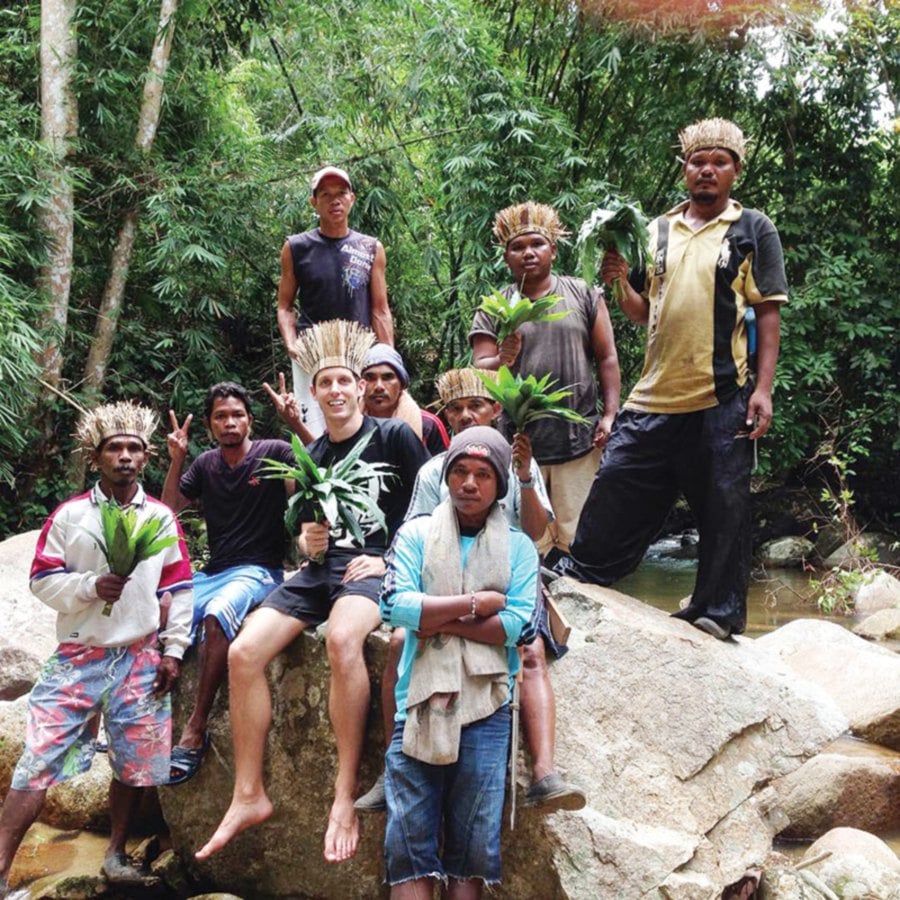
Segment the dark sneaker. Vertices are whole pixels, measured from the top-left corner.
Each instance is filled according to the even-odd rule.
[[[694,620],[693,625],[697,628],[721,641],[727,640],[731,634],[730,629],[707,617],[703,616]]]
[[[387,810],[385,786],[385,775],[382,773],[369,791],[357,799],[354,804],[354,809],[359,812],[379,812]]]
[[[584,808],[586,804],[586,797],[584,792],[574,785],[563,780],[559,773],[553,772],[533,784],[527,789],[524,803],[525,807],[540,807],[541,811],[549,813],[559,810],[575,811]]]

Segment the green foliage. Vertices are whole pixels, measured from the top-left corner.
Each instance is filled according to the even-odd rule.
[[[482,297],[482,303],[478,309],[488,314],[497,324],[497,339],[500,343],[507,337],[513,334],[527,322],[543,323],[561,320],[569,314],[569,310],[554,313],[550,311],[563,299],[560,295],[552,294],[535,301],[521,295],[515,290],[509,298],[494,288],[491,293]]]
[[[574,410],[560,403],[573,392],[566,389],[552,390],[556,383],[549,373],[538,380],[533,374],[526,377],[513,375],[506,366],[501,366],[496,374],[475,370],[494,401],[498,403],[507,414],[518,432],[523,432],[530,423],[543,419],[557,417],[569,421],[588,424],[588,420]]]
[[[830,421],[842,453],[856,443],[857,473],[896,467],[898,405],[894,245],[900,188],[898,138],[875,112],[896,107],[898,10],[881,3],[852,7],[845,30],[820,31],[797,19],[773,35],[742,28],[692,39],[675,33],[655,38],[585,16],[581,4],[400,0],[380,4],[186,0],[179,11],[160,128],[148,158],[134,151],[137,109],[159,11],[156,0],[78,5],[79,133],[70,176],[76,186],[77,221],[71,307],[64,348],[66,386],[80,401],[79,384],[119,222],[126,211],[138,210],[138,232],[105,393],[196,413],[208,385],[227,376],[254,388],[287,366],[274,317],[279,248],[287,235],[313,226],[307,177],[324,162],[349,166],[357,195],[352,226],[378,236],[387,250],[390,296],[398,340],[423,403],[431,398],[435,374],[469,357],[467,334],[478,298],[509,278],[490,233],[495,211],[526,198],[554,204],[569,227],[584,220],[603,197],[625,193],[654,215],[682,198],[674,149],[678,128],[706,114],[733,117],[745,128],[752,148],[735,196],[772,217],[784,238],[791,287],[776,385],[774,433],[762,444],[764,473],[780,477],[806,470]],[[40,4],[30,0],[0,11],[0,381],[5,388],[0,406],[0,531],[33,525],[68,492],[62,463],[71,446],[73,414],[59,403],[51,445],[33,429],[35,323],[41,298],[35,289],[44,246],[34,221],[48,186],[42,181],[37,72]],[[636,380],[643,358],[644,334],[612,307],[624,391]],[[578,267],[575,244],[562,242],[555,267],[566,274]],[[50,457],[49,474],[35,477],[35,457]],[[151,491],[162,481],[158,462],[147,471]],[[260,433],[272,430],[266,409],[256,416]]]
[[[386,463],[369,463],[360,458],[373,436],[374,430],[360,440],[344,458],[325,467],[318,466],[295,434],[291,438],[292,447],[296,462],[293,466],[276,460],[266,459],[260,471],[265,477],[295,481],[295,490],[289,500],[285,516],[285,525],[291,534],[297,534],[304,515],[308,515],[311,506],[316,522],[324,521],[335,527],[341,525],[349,532],[354,542],[361,547],[366,544],[362,524],[363,520],[371,521],[386,530],[385,518],[377,503],[382,481],[391,474],[385,471],[391,467]]]

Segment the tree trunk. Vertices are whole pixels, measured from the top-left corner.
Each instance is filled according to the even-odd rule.
[[[129,266],[132,257],[138,219],[138,209],[134,207],[126,211],[121,222],[116,243],[112,253],[109,273],[97,317],[94,335],[84,370],[84,385],[87,392],[99,395],[103,388],[118,321],[123,305]],[[179,0],[162,0],[158,27],[145,82],[135,141],[135,147],[146,156],[152,148],[159,123],[165,76],[174,34],[174,19]]]
[[[42,139],[48,151],[50,163],[45,175],[49,188],[49,199],[39,212],[39,227],[48,239],[46,261],[39,274],[39,286],[46,297],[47,305],[41,316],[39,331],[47,341],[38,357],[44,381],[54,386],[60,383],[63,361],[62,345],[65,338],[72,274],[74,219],[73,187],[67,171],[67,160],[72,151],[72,143],[77,133],[77,106],[71,79],[77,52],[77,45],[73,24],[77,0],[42,0],[40,38],[41,87],[41,123]],[[50,403],[53,393],[45,389],[41,396],[39,422],[48,444],[44,449],[46,457],[52,450],[53,418]]]

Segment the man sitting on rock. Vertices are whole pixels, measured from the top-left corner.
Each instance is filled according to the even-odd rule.
[[[218,446],[201,454],[182,475],[192,414],[180,426],[173,411],[169,411],[173,431],[167,436],[171,462],[161,496],[176,513],[193,502],[201,502],[207,529],[210,558],[203,570],[195,575],[192,639],[202,632],[200,677],[194,707],[172,752],[171,785],[185,782],[196,774],[208,746],[207,723],[217,691],[226,673],[228,648],[247,614],[282,580],[285,537],[283,518],[292,483],[260,477],[258,470],[263,460],[274,459],[293,465],[294,457],[289,444],[280,440],[251,440],[252,417],[250,392],[234,382],[221,382],[209,388],[204,407],[205,424]]]
[[[401,356],[393,347],[387,344],[376,344],[367,353],[362,374],[365,382],[364,410],[367,415],[382,418],[397,418],[406,422],[423,442],[433,456],[446,450],[449,438],[443,425],[436,415],[419,407],[408,391],[409,377]]]
[[[545,644],[556,657],[566,651],[555,643],[549,630],[546,608],[540,612],[540,639],[524,647],[524,677],[522,687],[522,705],[525,736],[533,763],[534,782],[526,794],[525,806],[539,806],[545,812],[580,809],[587,803],[583,791],[564,780],[556,770],[554,763],[555,724],[555,699],[549,677]],[[521,529],[535,542],[540,540],[553,516],[539,467],[533,459],[530,438],[525,434],[516,434],[512,448],[512,459],[507,480],[509,487],[498,503],[513,527]],[[436,384],[444,414],[454,435],[478,426],[492,426],[500,413],[500,405],[494,401],[474,368],[449,370],[439,377]],[[446,453],[427,461],[418,474],[406,519],[433,513],[438,504],[449,497],[449,489],[442,475]],[[382,683],[382,702],[386,740],[389,745],[396,711],[394,699],[398,663],[405,638],[404,629],[393,631]],[[380,776],[371,790],[354,804],[359,811],[379,811],[385,808],[384,776]]]
[[[449,881],[448,897],[480,898],[484,887],[501,881],[500,835],[510,734],[509,698],[519,662],[516,648],[533,615],[538,587],[538,555],[530,538],[511,526],[496,500],[506,494],[511,452],[507,441],[491,427],[472,427],[453,437],[442,467],[450,496],[429,515],[408,520],[400,529],[390,551],[381,602],[382,618],[391,625],[405,627],[406,638],[396,690],[397,720],[386,761],[387,824],[385,838],[385,862],[392,898],[431,897],[435,880]]]
[[[138,480],[149,456],[150,439],[158,421],[149,409],[125,402],[101,406],[82,417],[77,434],[100,478],[91,491],[62,503],[47,520],[40,534],[31,571],[31,591],[57,613],[58,648],[46,664],[29,697],[25,750],[17,764],[0,817],[0,897],[8,893],[7,877],[14,856],[26,832],[39,815],[49,788],[91,768],[97,717],[103,713],[109,745],[108,758],[113,774],[109,792],[111,835],[101,871],[116,887],[151,886],[160,880],[132,864],[125,853],[126,840],[144,788],[168,782],[171,739],[171,706],[168,694],[179,675],[180,661],[188,644],[191,616],[191,568],[178,524],[167,507],[145,494]],[[138,564],[129,576],[113,575],[98,543],[102,538],[101,504],[109,502],[136,512],[138,525],[161,519],[160,535],[178,540]],[[158,636],[162,603],[169,603],[167,625]]]
[[[359,374],[373,335],[355,323],[333,320],[308,329],[298,337],[297,358],[312,378],[312,391],[325,416],[326,433],[307,447],[315,463],[323,467],[346,457],[362,439],[371,436],[361,459],[391,465],[390,475],[381,482],[378,501],[388,527],[386,532],[374,522],[362,520],[366,546],[357,548],[337,523],[315,522],[313,509],[304,510],[298,546],[308,562],[289,580],[269,594],[258,609],[249,615],[228,656],[231,718],[235,755],[235,783],[231,805],[211,839],[195,855],[203,860],[224,847],[239,832],[266,820],[274,810],[263,783],[263,766],[266,736],[272,720],[271,699],[265,674],[268,663],[306,629],[328,623],[326,644],[331,670],[329,712],[336,739],[338,760],[334,796],[324,841],[324,855],[328,862],[341,862],[355,855],[359,839],[359,824],[353,805],[371,692],[363,652],[367,635],[379,625],[378,594],[384,570],[384,553],[407,508],[415,475],[429,454],[407,425],[397,420],[371,418],[362,414],[360,404],[364,386]]]

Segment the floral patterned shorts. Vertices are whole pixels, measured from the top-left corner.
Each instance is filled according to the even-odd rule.
[[[155,633],[126,646],[106,648],[62,642],[47,662],[30,695],[25,749],[15,769],[11,787],[20,790],[42,790],[88,770],[92,762],[100,712],[104,718],[109,745],[108,758],[116,779],[132,787],[165,784],[169,779],[171,744],[171,697],[154,697],[153,686],[160,660]]]

